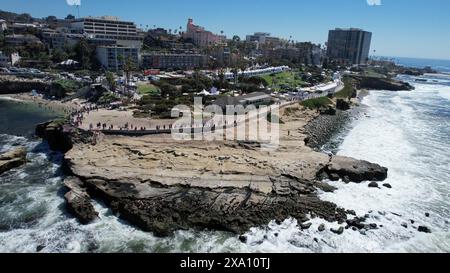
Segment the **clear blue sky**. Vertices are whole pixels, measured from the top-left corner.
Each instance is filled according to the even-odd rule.
[[[288,38],[292,35],[295,40],[323,43],[327,40],[328,30],[337,27],[358,27],[373,32],[372,50],[377,50],[377,55],[407,57],[417,57],[443,59],[450,59],[450,0],[382,0],[379,6],[369,6],[366,0],[81,0],[81,16],[115,15],[123,19],[135,21],[139,25],[141,24],[175,29],[185,25],[188,17],[194,18],[194,22],[216,32],[224,31],[227,36],[238,35],[242,37],[256,31],[270,32],[274,36]],[[64,0],[0,0],[0,9],[17,12],[26,12],[36,17],[45,17],[49,15],[64,17],[69,13],[77,15],[77,11]],[[376,2],[381,0],[370,0]]]

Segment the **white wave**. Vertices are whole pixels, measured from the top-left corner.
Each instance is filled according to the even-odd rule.
[[[24,100],[20,99],[7,96],[0,96],[0,100],[8,101],[21,102],[25,102]]]

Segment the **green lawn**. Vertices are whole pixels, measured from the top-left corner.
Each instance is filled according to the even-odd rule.
[[[316,98],[304,101],[300,104],[307,108],[312,109],[318,109],[326,107],[332,104],[332,101],[327,97],[318,97],[320,98]]]
[[[352,80],[348,78],[344,78],[344,89],[343,89],[335,94],[335,97],[339,99],[346,99],[351,98],[354,90]]]
[[[153,94],[155,94],[159,92],[159,89],[155,86],[151,84],[140,84],[137,89],[138,93],[142,95]]]
[[[276,91],[281,91],[283,86],[287,86],[291,88],[296,88],[302,84],[303,82],[297,71],[288,71],[280,73],[262,76],[269,84],[269,87]]]

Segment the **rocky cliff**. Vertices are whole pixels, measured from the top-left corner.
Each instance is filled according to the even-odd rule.
[[[92,207],[88,205],[89,196],[95,196],[103,200],[122,218],[146,231],[150,231],[159,236],[166,236],[179,229],[206,229],[221,230],[241,234],[253,227],[267,224],[272,220],[282,221],[292,217],[303,223],[311,217],[318,217],[334,222],[345,223],[350,212],[318,197],[318,190],[333,191],[333,187],[321,181],[324,176],[334,179],[339,178],[360,182],[364,180],[383,180],[387,174],[387,169],[372,163],[349,158],[333,157],[314,151],[303,144],[306,137],[302,129],[316,114],[296,107],[283,117],[280,145],[274,150],[261,150],[261,145],[247,145],[230,141],[175,141],[168,135],[136,137],[105,136],[94,145],[85,141],[72,141],[72,148],[65,155],[66,164],[77,181],[66,183],[71,190],[66,196],[70,210],[84,223],[92,221],[97,215]]]
[[[8,94],[27,93],[32,91],[33,90],[39,91],[43,92],[49,89],[50,85],[49,83],[38,80],[10,80],[0,79],[0,94]]]
[[[400,91],[409,91],[414,90],[414,87],[412,86],[408,83],[392,79],[385,78],[373,77],[355,76],[357,77],[352,77],[357,80],[357,88],[360,89],[377,90]]]

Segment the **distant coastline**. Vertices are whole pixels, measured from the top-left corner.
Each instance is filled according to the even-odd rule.
[[[438,72],[450,73],[450,60],[437,59],[417,58],[407,57],[385,56],[374,56],[374,58],[379,59],[387,59],[392,60],[397,64],[405,67],[420,68],[424,68],[428,66],[435,70],[440,71]]]

